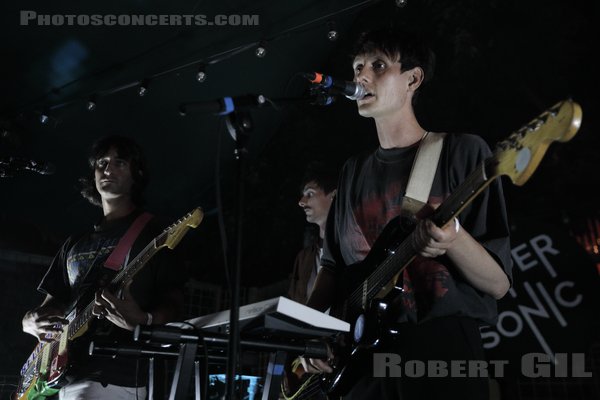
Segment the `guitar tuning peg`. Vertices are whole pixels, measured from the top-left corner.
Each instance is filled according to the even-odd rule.
[[[548,109],[548,113],[554,117],[556,117],[558,114],[563,103],[564,102],[560,102],[554,107],[549,110]]]

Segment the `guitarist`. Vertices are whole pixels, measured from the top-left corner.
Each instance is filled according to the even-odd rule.
[[[301,196],[298,204],[302,209],[308,222],[318,228],[318,237],[313,240],[297,254],[295,261],[288,292],[288,298],[305,305],[310,296],[320,265],[320,259],[322,252],[325,226],[329,210],[336,193],[337,175],[335,170],[321,162],[316,161],[309,164],[306,169],[302,182]]]
[[[511,267],[508,223],[500,180],[493,182],[457,219],[440,228],[427,219],[425,211],[440,204],[478,163],[492,154],[481,137],[464,134],[449,134],[445,138],[426,207],[420,211],[412,246],[418,256],[403,272],[397,284],[402,290],[394,300],[397,311],[390,324],[398,334],[382,338],[386,345],[376,352],[399,354],[403,362],[415,360],[446,360],[485,360],[478,325],[493,322],[497,316],[496,301],[504,296],[510,287]],[[364,86],[369,95],[357,102],[359,115],[374,119],[380,146],[374,151],[351,158],[342,169],[337,192],[327,222],[322,267],[308,305],[322,311],[339,300],[335,294],[343,275],[365,258],[388,222],[401,213],[401,205],[416,152],[426,131],[419,123],[413,110],[413,104],[419,89],[433,74],[434,55],[412,34],[390,29],[364,32],[357,42],[353,57],[354,80]],[[356,383],[347,398],[356,399],[394,398],[415,399],[488,399],[488,378],[434,377],[373,378],[372,370],[366,369],[363,378]],[[331,366],[323,360],[303,360],[308,372],[331,371]]]
[[[73,306],[80,308],[94,302],[92,313],[97,318],[84,336],[74,341],[69,351],[69,368],[65,374],[67,383],[59,392],[59,399],[144,399],[146,395],[147,368],[144,363],[128,358],[96,358],[86,355],[90,339],[132,342],[132,330],[139,324],[163,324],[180,318],[183,306],[183,286],[185,279],[181,264],[176,261],[172,252],[160,251],[144,266],[122,293],[112,293],[106,286],[117,273],[103,264],[115,248],[119,240],[143,212],[141,208],[143,191],[147,182],[147,168],[141,148],[132,139],[121,136],[108,136],[97,141],[93,146],[89,161],[91,172],[88,178],[82,178],[82,195],[93,204],[102,207],[103,216],[90,232],[68,238],[53,261],[38,288],[46,297],[40,306],[26,313],[23,319],[23,330],[43,342],[55,341],[67,322],[65,316]],[[162,231],[162,226],[152,217],[142,228],[130,249],[125,248],[129,253],[123,264],[130,260]]]
[[[305,304],[312,293],[317,274],[321,266],[320,260],[323,250],[323,241],[327,217],[335,195],[338,175],[337,170],[321,161],[313,161],[306,168],[301,185],[301,196],[298,204],[303,210],[307,222],[317,228],[318,236],[314,237],[297,255],[294,264],[287,296],[298,303]],[[288,362],[284,382],[284,389],[287,395],[294,392],[308,376],[297,358]]]

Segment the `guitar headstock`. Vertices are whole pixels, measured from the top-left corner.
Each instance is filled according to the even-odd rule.
[[[538,166],[548,147],[553,141],[565,142],[570,140],[577,132],[581,124],[582,113],[581,106],[570,99],[558,103],[512,134],[505,140],[497,144],[494,157],[497,162],[495,168],[498,175],[508,175],[515,185],[523,185],[530,177]]]
[[[159,245],[157,242],[157,247],[167,246],[168,248],[173,249],[177,246],[189,229],[197,227],[201,222],[204,216],[203,211],[199,206],[187,214],[165,229],[163,233],[165,234],[164,242]]]

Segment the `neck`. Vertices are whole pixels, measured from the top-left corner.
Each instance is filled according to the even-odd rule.
[[[325,229],[325,222],[319,224],[319,235],[320,239],[324,239]]]
[[[129,197],[118,197],[120,198],[106,199],[102,199],[102,206],[105,220],[108,221],[120,218],[126,216],[132,212],[136,207]]]
[[[389,115],[379,117],[375,117],[375,121],[379,143],[383,149],[407,147],[421,140],[425,131],[420,125],[412,111],[400,112]]]

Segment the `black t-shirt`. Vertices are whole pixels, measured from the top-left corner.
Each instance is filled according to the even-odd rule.
[[[419,143],[409,147],[388,149],[379,148],[374,152],[351,158],[345,164],[341,173],[336,197],[328,216],[322,266],[338,274],[363,260],[388,222],[400,214],[402,201]],[[490,323],[497,317],[496,302],[492,297],[472,287],[460,274],[447,257],[443,256],[433,259],[418,256],[403,272],[403,289],[400,321],[422,321],[436,317],[454,315],[468,316]],[[496,180],[475,199],[459,216],[460,223],[498,262],[510,279],[512,264],[510,257],[509,232],[505,207],[500,179]],[[438,205],[485,159],[492,155],[487,145],[479,136],[451,134],[446,136],[428,202],[432,205]]]
[[[42,293],[49,294],[61,301],[70,308],[74,306],[80,311],[92,302],[95,291],[100,287],[110,282],[116,273],[103,265],[116,246],[119,240],[142,211],[136,210],[128,216],[95,226],[94,230],[78,237],[71,237],[67,239],[55,257],[38,288]],[[116,341],[123,344],[133,342],[133,332],[119,328],[107,321],[93,318],[89,333],[72,343],[70,356],[76,364],[68,371],[68,375],[75,379],[88,379],[127,387],[142,386],[146,383],[146,363],[136,364],[136,360],[129,358],[123,358],[115,360],[101,357],[89,357],[86,352],[90,340],[105,341]],[[148,262],[133,279],[130,289],[133,297],[143,311],[150,312],[163,302],[163,295],[172,290],[182,290],[186,277],[184,269],[175,252],[162,248]],[[156,218],[152,218],[140,233],[133,245],[126,262],[133,260],[152,240],[162,232],[164,225]],[[136,378],[136,369],[139,374]]]

